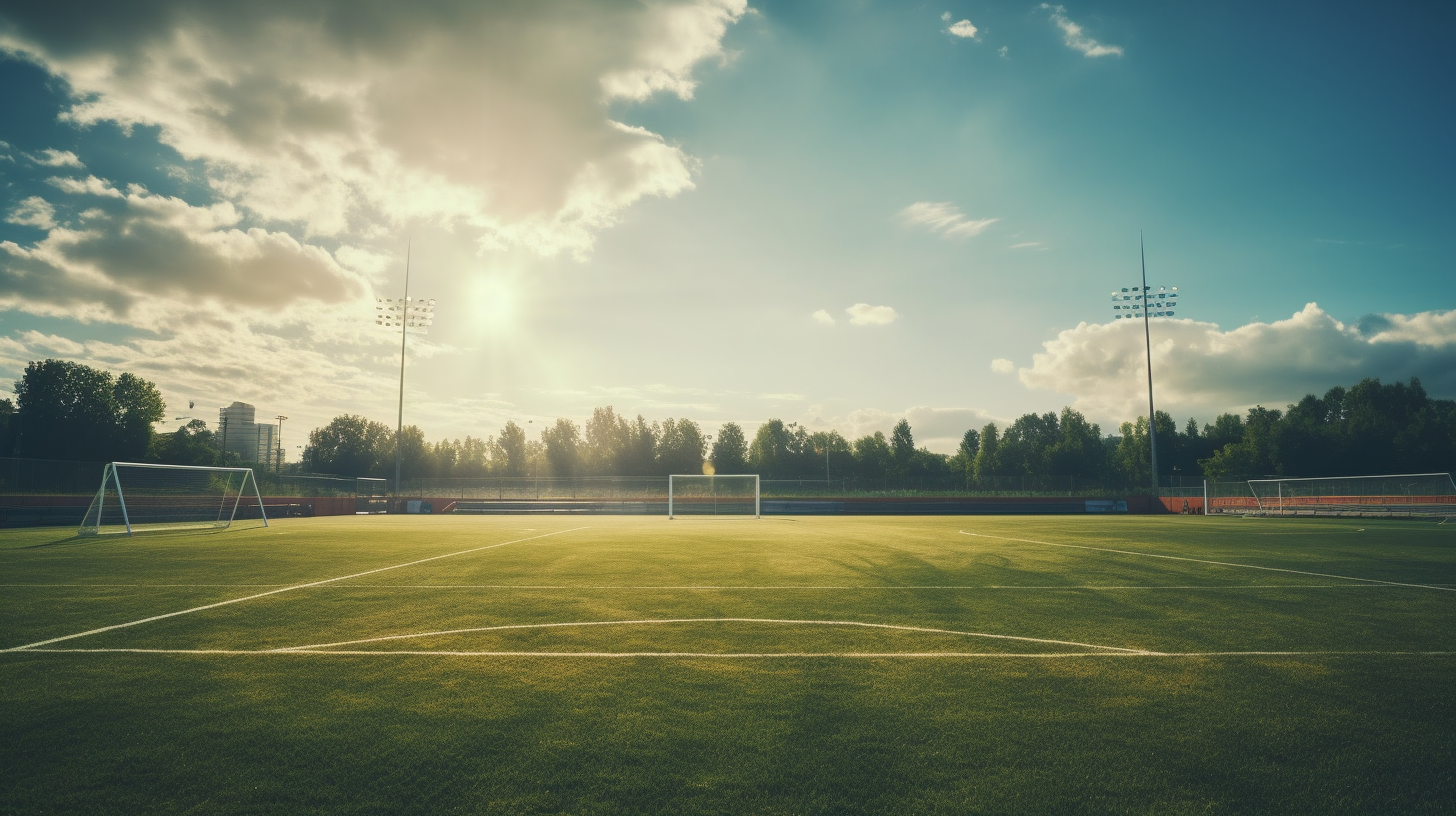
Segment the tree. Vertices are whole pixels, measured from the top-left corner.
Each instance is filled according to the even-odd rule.
[[[425,440],[423,432],[418,426],[411,425],[401,428],[399,443],[402,453],[400,464],[401,479],[416,479],[436,475],[432,448]],[[393,455],[393,445],[389,445],[388,455]]]
[[[577,425],[568,418],[558,418],[553,426],[543,430],[541,438],[544,449],[544,455],[551,473],[556,476],[568,477],[577,475],[579,468],[579,455],[580,431]]]
[[[748,446],[741,427],[732,421],[721,425],[712,446],[711,461],[716,474],[738,474],[747,472],[747,458]]]
[[[147,461],[158,463],[197,466],[214,466],[219,464],[222,458],[218,446],[217,439],[204,420],[194,419],[171,434],[154,435]]]
[[[853,448],[856,475],[881,484],[894,474],[895,462],[892,450],[883,433],[878,431],[871,435],[867,435],[855,441]]]
[[[1074,489],[1078,479],[1083,482],[1099,480],[1104,477],[1106,469],[1100,427],[1087,421],[1082,414],[1069,407],[1064,407],[1059,420],[1060,437],[1048,453],[1047,458],[1050,475],[1069,477],[1068,489]]]
[[[16,433],[18,429],[17,413],[14,403],[8,399],[0,398],[0,456],[10,456],[14,453]]]
[[[759,427],[748,451],[748,461],[757,472],[767,477],[800,475],[795,472],[798,456],[803,447],[797,443],[795,431],[777,418],[769,420]]]
[[[508,420],[497,438],[497,444],[499,449],[500,473],[506,476],[523,476],[527,474],[527,442],[524,430],[512,420]]]
[[[659,469],[669,474],[693,474],[702,473],[706,443],[699,427],[695,422],[687,419],[676,420],[669,418],[662,423],[657,454]]]
[[[305,456],[314,471],[353,477],[368,477],[381,478],[393,475],[394,449],[394,431],[384,424],[356,415],[340,415],[331,420],[327,426],[311,430]]]
[[[1001,475],[1001,468],[999,460],[999,434],[995,423],[988,423],[982,430],[980,434],[980,444],[973,465],[974,478],[977,483],[995,489],[997,480]]]
[[[78,460],[139,460],[146,457],[151,444],[151,425],[165,417],[165,405],[153,383],[125,372],[115,382],[108,372],[73,362],[49,359],[42,362],[30,362],[16,388],[19,418],[18,456]]]
[[[910,424],[907,419],[901,418],[893,427],[890,439],[890,443],[896,469],[901,475],[908,475],[910,463],[915,453],[915,446]]]

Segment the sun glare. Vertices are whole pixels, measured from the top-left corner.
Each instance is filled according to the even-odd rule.
[[[466,292],[469,313],[474,322],[476,331],[488,334],[504,334],[514,329],[519,311],[520,294],[516,282],[508,276],[500,274],[486,274],[473,279]]]

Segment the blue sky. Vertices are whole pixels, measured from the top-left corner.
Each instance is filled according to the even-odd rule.
[[[1145,406],[1141,332],[1111,319],[1107,292],[1135,281],[1141,230],[1152,284],[1179,285],[1187,307],[1152,326],[1161,405],[1182,418],[1286,401],[1365,377],[1420,377],[1434,395],[1456,398],[1456,174],[1451,11],[1439,5],[1102,3],[1044,4],[704,3],[495,4],[462,12],[445,3],[356,15],[341,1],[247,8],[156,2],[137,13],[57,11],[0,3],[0,142],[0,388],[33,359],[61,356],[153,378],[175,408],[195,399],[201,412],[240,398],[310,428],[343,411],[392,422],[398,342],[372,326],[373,297],[398,295],[410,240],[413,292],[439,298],[437,328],[411,346],[408,417],[431,437],[493,434],[507,418],[585,417],[593,407],[752,426],[772,416],[858,435],[909,417],[921,442],[948,451],[964,429],[1072,404],[1109,429]]]

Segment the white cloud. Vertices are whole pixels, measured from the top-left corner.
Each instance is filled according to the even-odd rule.
[[[104,4],[89,11],[84,25],[61,24],[62,10],[40,3],[9,8],[0,48],[24,54],[66,81],[76,96],[67,118],[84,126],[101,121],[158,126],[161,140],[204,166],[215,193],[266,219],[299,223],[309,235],[359,235],[419,218],[469,228],[488,246],[522,246],[541,253],[585,252],[621,210],[644,196],[671,196],[691,188],[696,161],[657,134],[611,119],[607,106],[615,100],[640,101],[660,92],[691,99],[696,65],[726,58],[720,38],[747,11],[746,0],[688,0],[611,4],[425,2],[360,6],[347,0],[250,8],[246,14],[229,5],[164,0],[141,9]]]
[[[875,306],[865,303],[858,303],[844,310],[850,317],[849,322],[853,325],[887,325],[894,322],[900,315],[890,306]]]
[[[48,230],[56,226],[54,207],[48,202],[37,196],[30,196],[23,200],[11,211],[6,220],[11,223]]]
[[[0,308],[90,320],[107,320],[152,328],[163,312],[173,318],[189,312],[225,313],[229,309],[257,309],[273,313],[298,300],[337,303],[364,296],[365,288],[358,276],[339,266],[325,249],[300,243],[287,234],[255,228],[239,230],[240,213],[228,202],[196,208],[181,200],[152,194],[135,184],[124,193],[93,177],[83,181],[61,179],[56,186],[80,196],[85,207],[72,226],[56,226],[52,204],[36,196],[23,201],[18,215],[36,227],[49,220],[47,237],[29,247],[0,242]]]
[[[1040,249],[1046,248],[1044,242],[1038,241],[1033,241],[1031,242],[1024,242],[1011,245],[1007,248],[1012,249],[1025,249],[1029,248]]]
[[[1372,343],[1408,343],[1440,349],[1456,343],[1456,310],[1442,312],[1424,312],[1413,315],[1387,314],[1370,314],[1359,320],[1357,326],[1360,333]]]
[[[955,37],[969,39],[977,39],[978,29],[967,19],[962,19],[948,26],[945,31]]]
[[[807,398],[805,395],[793,393],[765,393],[759,395],[759,399],[763,400],[778,401],[801,401]]]
[[[84,165],[76,154],[70,151],[60,151],[55,149],[47,148],[37,155],[26,155],[32,162],[43,166],[54,167],[63,167],[84,168]]]
[[[1119,46],[1102,44],[1085,34],[1081,26],[1066,17],[1064,6],[1041,3],[1040,8],[1049,12],[1052,21],[1062,31],[1064,44],[1090,58],[1109,56],[1121,56],[1124,50]]]
[[[1312,303],[1288,319],[1267,323],[1253,323],[1226,331],[1213,324],[1183,319],[1154,319],[1152,329],[1155,398],[1159,408],[1178,416],[1197,416],[1208,422],[1215,414],[1259,404],[1279,406],[1338,385],[1347,386],[1369,376],[1388,381],[1418,376],[1433,395],[1456,397],[1456,310],[1405,315],[1375,315],[1362,318],[1356,326],[1343,325]],[[1076,407],[1101,421],[1122,421],[1146,409],[1146,367],[1141,323],[1119,321],[1105,324],[1081,324],[1044,343],[1045,352],[1034,355],[1032,367],[1019,369],[1024,386],[1072,395]]]
[[[915,202],[898,213],[900,220],[906,225],[923,227],[934,233],[938,233],[947,238],[968,237],[978,235],[1000,218],[991,218],[974,220],[966,218],[956,206],[949,202]]]
[[[812,319],[821,324],[831,326],[837,324],[835,319],[826,309],[821,309],[816,311],[811,315]]]
[[[997,53],[1000,57],[1004,58],[1008,57],[1009,51],[1009,46],[1004,46],[1004,45],[999,48]]]
[[[1015,363],[1009,359],[1003,358],[997,358],[992,360],[990,365],[993,372],[1004,374],[1014,373],[1015,369]]]

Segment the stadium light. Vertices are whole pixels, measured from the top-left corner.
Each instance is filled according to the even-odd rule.
[[[276,415],[275,417],[278,421],[277,458],[275,465],[275,472],[281,474],[281,467],[283,459],[284,449],[282,441],[282,436],[283,422],[289,418],[284,415]]]
[[[402,425],[406,346],[407,336],[412,333],[418,335],[428,334],[428,329],[433,322],[436,299],[412,298],[409,294],[410,256],[411,245],[407,244],[406,274],[403,299],[376,298],[376,324],[390,329],[399,328],[401,336],[401,356],[397,422],[395,491],[397,496],[402,495]]]
[[[1140,232],[1140,258],[1142,266],[1141,286],[1126,287],[1111,293],[1115,320],[1142,318],[1144,328],[1147,369],[1149,412],[1149,429],[1152,481],[1155,492],[1159,486],[1158,479],[1154,401],[1150,338],[1150,318],[1155,317],[1174,317],[1180,305],[1179,287],[1160,287],[1155,291],[1147,285],[1145,255],[1142,236]]]

